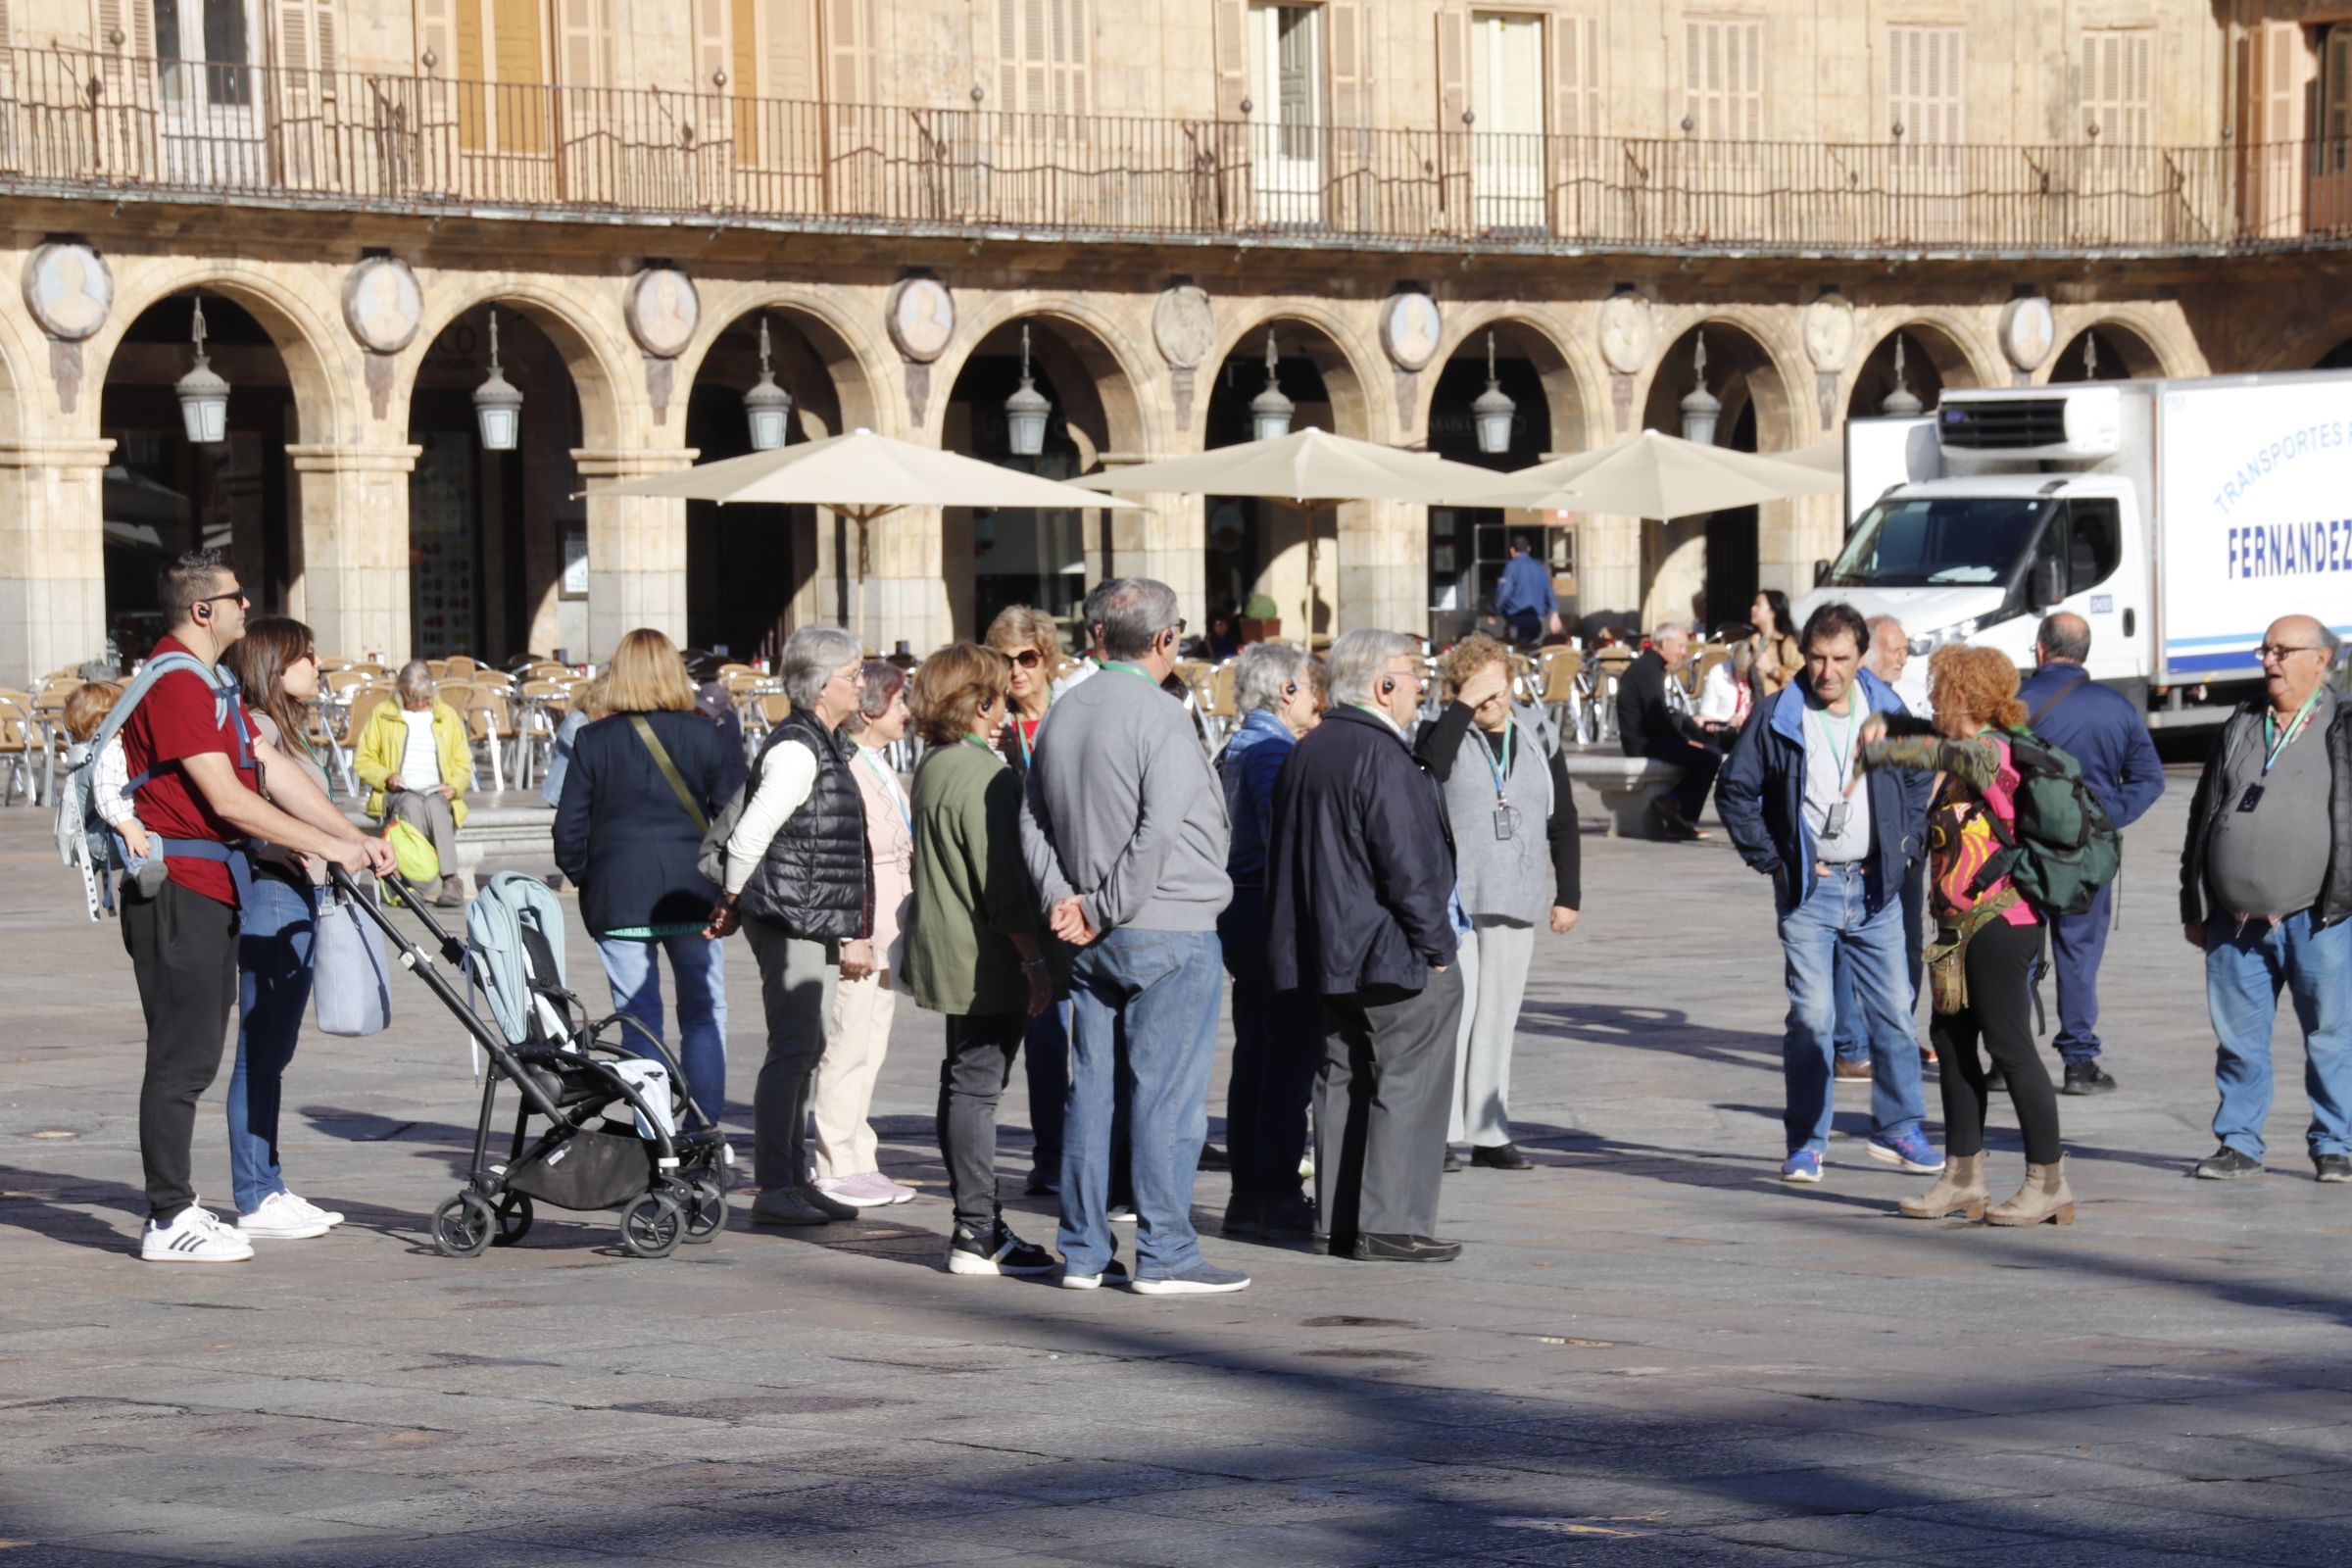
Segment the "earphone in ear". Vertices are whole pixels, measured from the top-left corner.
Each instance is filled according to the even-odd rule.
[[[213,610],[209,603],[200,603],[192,607],[193,616],[198,621],[207,621],[212,617]]]
[[[1393,695],[1398,682],[1393,677],[1387,677],[1382,680],[1380,687],[1380,696],[1384,699]]]
[[[1295,681],[1286,682],[1282,690],[1282,696],[1286,701],[1296,697],[1298,689]]]

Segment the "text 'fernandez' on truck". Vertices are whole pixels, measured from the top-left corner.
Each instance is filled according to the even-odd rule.
[[[1847,539],[1836,562],[1822,563],[1799,615],[1833,597],[1901,621],[1918,656],[1955,639],[2000,649],[2030,669],[2037,621],[2052,609],[2076,611],[2091,625],[2090,676],[2132,696],[2156,726],[2218,722],[2262,674],[2254,653],[2269,622],[2282,613],[2308,612],[2352,635],[2352,371],[2316,371],[1947,392],[1928,416],[1855,419],[1846,424]]]

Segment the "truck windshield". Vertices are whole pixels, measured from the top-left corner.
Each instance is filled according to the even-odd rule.
[[[1900,499],[1883,502],[1867,513],[1825,578],[1827,587],[1888,587],[1982,584],[2004,582],[2034,538],[2039,518],[2049,503],[2039,498],[1954,497]]]

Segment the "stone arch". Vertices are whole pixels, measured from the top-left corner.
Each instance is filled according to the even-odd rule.
[[[1383,378],[1372,368],[1386,362],[1375,346],[1360,336],[1348,319],[1325,301],[1287,297],[1258,300],[1242,323],[1220,333],[1215,347],[1200,363],[1213,375],[1229,357],[1253,355],[1260,349],[1269,326],[1279,333],[1286,322],[1312,328],[1309,334],[1296,336],[1288,348],[1311,362],[1324,382],[1339,434],[1378,442],[1394,421],[1393,400],[1382,389]]]
[[[992,296],[957,332],[961,350],[933,368],[934,386],[952,390],[969,362],[984,351],[1003,347],[990,341],[1001,331],[1026,320],[1042,321],[1055,328],[1052,344],[1033,337],[1033,352],[1068,397],[1073,392],[1073,369],[1081,373],[1101,420],[1102,434],[1093,438],[1109,442],[1109,451],[1156,451],[1165,434],[1145,390],[1149,384],[1144,358],[1119,325],[1086,300],[1066,297],[1039,300],[1009,292]],[[938,397],[927,411],[926,424],[935,435],[945,421],[948,397]]]
[[[340,318],[340,301],[327,301],[288,280],[303,274],[240,262],[180,261],[158,258],[109,258],[117,275],[116,302],[106,323],[87,345],[82,400],[74,417],[94,433],[99,424],[102,390],[117,351],[133,322],[155,306],[177,294],[209,291],[230,300],[251,315],[269,335],[286,370],[293,393],[299,438],[306,445],[353,439],[362,417],[349,399],[358,378],[346,372],[355,347]]]
[[[2099,365],[2100,379],[2192,376],[2207,372],[2202,354],[2195,354],[2192,342],[2186,354],[2178,340],[2179,328],[2152,311],[2133,305],[2101,306],[2057,309],[2056,318],[2060,347],[2034,374],[2035,383],[2047,384],[2055,380],[2081,379],[2080,363],[2084,338],[2093,332],[2123,360],[2120,366]]]
[[[580,405],[583,447],[604,451],[651,445],[650,400],[643,391],[645,358],[629,343],[618,318],[618,292],[612,294],[611,320],[583,307],[577,293],[546,279],[496,274],[468,275],[442,273],[439,278],[457,280],[457,289],[426,289],[426,317],[413,343],[399,355],[403,371],[388,409],[387,423],[406,429],[416,368],[437,338],[470,312],[484,306],[509,309],[526,317],[549,339],[564,362]],[[682,428],[680,420],[662,427],[673,432]],[[673,405],[683,392],[672,390]],[[650,416],[633,417],[641,410]]]
[[[889,368],[897,363],[897,354],[831,301],[807,290],[764,283],[723,280],[697,286],[704,291],[703,318],[694,339],[674,363],[677,385],[690,388],[698,379],[718,340],[742,321],[762,312],[787,319],[814,351],[830,378],[839,403],[844,430],[861,427],[894,434],[901,421],[893,417],[894,406],[884,390],[890,383]]]
[[[1889,319],[1865,351],[1858,353],[1845,376],[1844,416],[1869,416],[1881,414],[1881,401],[1890,389],[1894,339],[1904,340],[1907,388],[1931,408],[1936,400],[1928,390],[1982,387],[1993,383],[1998,373],[1977,352],[1981,346],[1948,312],[1925,311]]]
[[[38,384],[32,378],[32,350],[20,329],[19,320],[30,321],[16,312],[0,313],[0,443],[12,444],[29,439],[47,424],[30,390]]]
[[[1492,328],[1501,347],[1516,349],[1534,364],[1544,394],[1550,424],[1546,450],[1562,455],[1594,446],[1606,433],[1606,421],[1592,400],[1592,389],[1604,381],[1578,340],[1542,312],[1509,302],[1480,302],[1451,312],[1440,349],[1420,378],[1425,382],[1410,413],[1419,428],[1426,432],[1436,386],[1436,371],[1464,351],[1483,351],[1483,335]]]

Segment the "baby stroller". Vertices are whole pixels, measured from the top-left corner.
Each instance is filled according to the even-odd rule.
[[[495,875],[467,908],[464,944],[451,936],[396,875],[383,885],[431,933],[435,953],[409,941],[376,902],[360,896],[350,901],[385,932],[402,966],[418,975],[466,1029],[489,1059],[466,1186],[434,1213],[430,1233],[443,1255],[466,1257],[521,1240],[533,1222],[534,1200],[572,1210],[618,1210],[621,1247],[635,1257],[665,1257],[682,1242],[706,1243],[724,1227],[732,1151],[658,1037],[624,1014],[591,1023],[579,999],[566,989],[561,905],[544,883],[518,872]],[[492,1164],[488,1149],[500,1081],[512,1081],[521,1101],[506,1160]],[[482,988],[492,1017],[488,1024],[433,961],[436,955]],[[632,1029],[648,1049],[640,1053],[621,1042]],[[352,892],[349,877],[337,869],[337,885]]]

